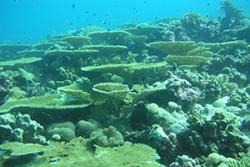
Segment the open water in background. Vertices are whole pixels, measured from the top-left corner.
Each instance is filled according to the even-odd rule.
[[[0,43],[34,43],[45,39],[49,35],[62,33],[69,30],[90,26],[99,26],[107,28],[116,28],[123,24],[151,22],[168,17],[172,18],[177,17],[181,17],[188,12],[196,12],[209,17],[218,17],[222,14],[220,11],[220,0],[0,0]],[[238,7],[242,8],[248,16],[250,12],[250,0],[232,0]]]

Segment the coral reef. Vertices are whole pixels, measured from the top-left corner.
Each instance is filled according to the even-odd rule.
[[[110,147],[122,145],[124,142],[124,140],[122,134],[119,132],[118,132],[116,128],[112,126],[110,126],[107,128],[101,129],[94,131],[90,134],[90,138],[94,144],[104,147]]]
[[[82,120],[78,122],[77,122],[75,131],[77,136],[87,137],[87,138],[91,136],[89,135],[93,134],[91,133],[99,129],[100,125],[95,121],[92,120],[88,121]]]
[[[192,160],[194,159],[187,157],[189,156],[183,155],[182,156],[178,156],[176,159],[176,162],[171,163],[170,166],[171,167],[195,167],[197,166],[195,160]]]
[[[10,141],[14,141],[28,143],[36,143],[43,144],[43,145],[47,144],[47,139],[43,136],[44,134],[44,127],[37,122],[31,119],[30,116],[31,115],[18,113],[17,115],[13,115],[8,113],[6,114],[0,115],[0,130],[1,136],[0,141],[1,143],[7,140]]]
[[[136,166],[155,167],[161,166],[180,167],[222,166],[235,167],[248,167],[250,163],[250,60],[249,25],[240,9],[236,8],[231,1],[226,0],[221,2],[224,15],[220,18],[210,18],[191,12],[180,18],[168,18],[149,23],[124,25],[117,29],[107,30],[101,27],[89,27],[73,30],[61,35],[50,36],[47,40],[31,45],[16,45],[6,44],[0,45],[0,166],[79,166],[104,167]]]
[[[160,167],[163,166],[157,162],[159,158],[154,149],[148,146],[141,144],[135,144],[127,143],[123,146],[119,147],[107,148],[99,147],[93,152],[89,150],[88,141],[81,138],[77,138],[66,144],[58,143],[51,143],[51,145],[44,147],[37,145],[32,144],[12,143],[7,143],[0,146],[1,150],[3,150],[5,155],[4,159],[2,159],[1,164],[4,166],[12,166],[18,163],[29,166],[39,166],[43,167],[58,166],[74,166],[78,167],[83,166],[95,167],[104,166],[108,166],[112,167],[123,166],[127,164],[130,166]],[[29,159],[37,155],[40,155],[32,161]],[[143,152],[143,156],[137,156],[142,154]]]
[[[76,134],[75,136],[75,125],[73,123],[69,122],[65,122],[63,123],[54,123],[48,126],[46,132],[48,137],[51,139],[59,141],[67,141],[67,142],[75,138]]]

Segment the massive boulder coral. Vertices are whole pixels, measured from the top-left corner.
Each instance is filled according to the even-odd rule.
[[[107,127],[109,128],[100,129],[95,131],[90,134],[90,138],[93,143],[99,146],[106,147],[110,147],[122,145],[124,144],[124,140],[123,136],[115,127],[111,126]]]
[[[91,133],[99,129],[100,127],[99,123],[97,121],[91,120],[87,121],[83,120],[79,120],[81,121],[77,122],[75,131],[76,135],[76,136],[89,137],[90,137]]]
[[[28,143],[32,143],[47,144],[47,139],[43,136],[44,132],[44,127],[37,122],[31,119],[30,116],[31,115],[18,113],[16,116],[8,113],[6,114],[0,115],[0,130],[1,136],[0,141],[1,143],[7,141],[14,141]]]
[[[49,139],[60,141],[64,141],[68,142],[76,137],[75,132],[75,125],[71,122],[64,122],[62,123],[55,123],[48,126],[46,130],[47,135]]]

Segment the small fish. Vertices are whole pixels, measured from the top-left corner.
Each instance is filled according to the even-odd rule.
[[[75,8],[75,4],[73,2],[72,7],[74,10]]]
[[[210,6],[212,4],[208,3],[207,2],[207,6]]]

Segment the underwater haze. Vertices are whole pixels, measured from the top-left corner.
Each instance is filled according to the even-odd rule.
[[[149,22],[168,17],[181,17],[187,12],[195,11],[209,17],[216,17],[221,16],[220,7],[221,0],[173,0],[175,1],[167,0],[109,0],[107,1],[97,0],[22,0],[2,0],[0,3],[0,42],[17,43],[33,43],[43,39],[49,35],[56,34],[67,31],[71,29],[80,28],[90,25],[101,26],[108,28],[113,28],[123,24]],[[250,15],[250,0],[236,0],[232,2],[243,10],[248,15]]]
[[[198,167],[250,167],[250,16],[250,4],[248,0],[107,0],[0,0],[0,167]]]

